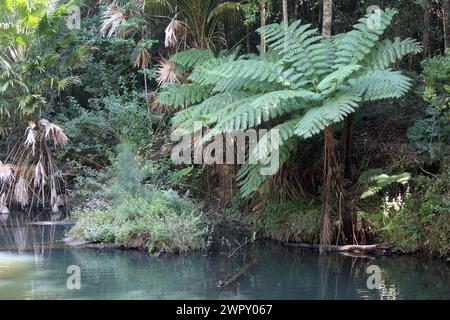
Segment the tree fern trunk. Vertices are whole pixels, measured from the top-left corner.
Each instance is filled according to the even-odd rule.
[[[265,0],[260,0],[260,19],[261,27],[264,27],[266,24],[266,5]],[[261,45],[260,51],[261,49],[261,55],[264,55],[266,51],[266,41],[264,36],[261,36],[261,42],[260,47]]]
[[[332,171],[332,160],[334,151],[333,138],[333,131],[331,126],[327,126],[325,129],[324,150],[323,182],[322,193],[323,195],[321,211],[320,228],[320,253],[323,253],[323,247],[330,244],[331,237],[329,213],[329,208]],[[331,37],[332,21],[332,0],[323,0],[323,21],[322,36],[325,40]]]
[[[329,214],[330,200],[331,187],[332,171],[332,155],[334,152],[334,146],[332,126],[329,126],[325,128],[324,136],[325,134],[324,145],[324,154],[322,194],[321,219],[320,217],[320,247],[319,249],[320,253],[323,253],[323,247],[330,245],[331,239],[331,234]]]
[[[352,180],[353,176],[352,175],[352,162],[351,141],[352,132],[353,120],[353,116],[351,113],[346,119],[345,123],[344,134],[343,139],[344,137],[344,154],[343,158],[344,162],[344,178],[350,180]]]

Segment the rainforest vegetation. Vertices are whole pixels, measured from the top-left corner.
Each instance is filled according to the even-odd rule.
[[[449,260],[450,238],[450,0],[251,0],[233,1],[211,0],[0,0],[0,210],[3,218],[13,212],[32,215],[38,210],[48,210],[55,216],[76,221],[68,235],[74,239],[147,250],[151,253],[184,252],[208,248],[217,224],[244,225],[247,231],[246,243],[259,239],[315,245],[323,252],[332,246],[385,244],[395,253],[435,256]],[[245,157],[239,157],[239,147],[224,155],[222,143],[230,132],[253,130],[262,132],[253,148],[249,140],[244,143]],[[200,157],[183,152],[184,163],[174,162],[174,152],[184,136],[195,137],[188,142],[189,150],[200,151]],[[268,160],[277,158],[279,166],[272,174],[262,174]]]

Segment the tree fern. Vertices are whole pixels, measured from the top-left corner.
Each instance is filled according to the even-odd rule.
[[[233,130],[245,130],[251,128],[268,128],[268,133],[261,138],[253,152],[256,159],[267,159],[274,152],[280,152],[281,164],[288,159],[295,144],[300,139],[307,139],[320,132],[327,126],[340,122],[356,110],[361,102],[402,97],[410,87],[410,79],[401,73],[387,68],[409,54],[421,52],[420,44],[411,39],[380,40],[397,11],[388,9],[380,12],[380,23],[373,28],[369,27],[372,17],[368,15],[359,20],[350,33],[335,36],[332,40],[322,40],[317,30],[308,25],[302,25],[297,21],[290,24],[272,24],[259,29],[259,33],[265,37],[270,49],[264,57],[246,55],[239,57],[235,55],[214,57],[209,53],[191,50],[185,53],[179,53],[173,59],[180,66],[193,69],[187,84],[164,87],[158,98],[161,103],[173,105],[183,104],[189,107],[175,115],[172,123],[182,128],[192,128],[195,121],[202,121],[202,125],[211,129],[202,139],[205,143],[214,136]],[[237,175],[243,196],[247,196],[259,188],[270,176],[261,175],[260,170],[267,165],[246,162]],[[279,132],[279,139],[271,140],[274,132]]]

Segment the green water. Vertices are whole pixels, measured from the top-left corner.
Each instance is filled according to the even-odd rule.
[[[65,226],[33,226],[23,221],[10,219],[0,225],[0,299],[228,299],[232,300],[239,299],[450,299],[450,266],[441,261],[410,257],[377,257],[372,259],[348,257],[339,255],[319,256],[316,252],[286,247],[269,242],[259,242],[248,246],[231,259],[219,252],[207,254],[203,252],[184,255],[162,255],[158,258],[136,251],[86,249],[75,249],[65,246],[60,240],[64,237]],[[216,288],[216,281],[225,279],[253,260],[257,256],[259,261],[235,282],[227,288]],[[382,269],[380,289],[369,290],[366,283],[369,276],[366,272],[366,267],[373,264],[378,265]],[[68,290],[66,283],[68,277],[67,268],[72,265],[80,266],[81,275],[81,289]]]

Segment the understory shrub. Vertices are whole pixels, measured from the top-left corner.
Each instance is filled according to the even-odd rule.
[[[427,177],[423,176],[413,179],[414,189],[410,195],[408,192],[391,197],[387,194],[382,202],[381,209],[375,213],[368,216],[380,237],[383,242],[392,242],[401,250],[408,253],[422,251],[436,256],[447,257],[450,252],[450,188],[448,183],[450,176],[450,170],[448,169],[440,175],[435,177]]]
[[[72,213],[72,217],[77,221],[75,225],[70,231],[70,235],[78,239],[100,242],[113,242],[120,246],[130,248],[144,248],[151,252],[185,252],[191,250],[196,250],[204,247],[207,228],[202,215],[190,200],[180,197],[174,189],[163,190],[154,185],[144,184],[149,170],[146,166],[142,168],[130,145],[124,144],[118,146],[118,154],[112,166],[100,177],[105,178],[98,191],[93,193],[88,204]]]
[[[298,199],[280,203],[274,203],[266,205],[263,211],[257,221],[257,230],[262,237],[285,242],[291,241],[298,242],[318,243],[319,239],[319,235],[320,205],[313,200],[307,201],[303,199]]]
[[[179,197],[175,191],[148,190],[143,194],[126,197],[118,207],[107,209],[81,210],[72,214],[77,220],[76,224],[71,230],[69,234],[77,238],[99,242],[114,242],[120,246],[131,248],[137,247],[146,249],[150,252],[184,252],[204,248],[205,242],[206,228],[202,220],[202,216],[195,208],[192,202]]]

